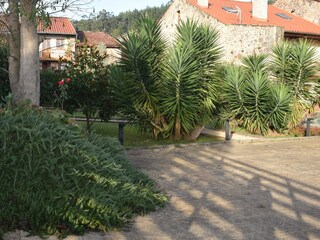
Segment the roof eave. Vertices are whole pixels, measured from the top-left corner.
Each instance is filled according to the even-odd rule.
[[[305,38],[315,40],[320,40],[320,34],[310,33],[295,32],[291,32],[285,31],[284,33],[284,37],[291,38]]]
[[[56,33],[52,32],[54,33],[50,32],[51,33],[45,32],[38,32],[38,34],[49,35],[62,35],[75,36],[78,34],[74,33],[68,33],[54,32]]]

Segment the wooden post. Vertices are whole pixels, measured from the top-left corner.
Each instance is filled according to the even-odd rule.
[[[307,118],[306,132],[306,136],[308,137],[311,136],[311,130],[310,132],[311,124],[311,120],[313,120],[313,118]]]
[[[119,134],[118,136],[120,144],[123,145],[124,143],[124,131],[125,123],[119,123]]]
[[[225,139],[226,141],[230,141],[230,120],[228,119],[226,120],[225,135]]]

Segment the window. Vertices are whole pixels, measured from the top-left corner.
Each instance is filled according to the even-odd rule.
[[[276,15],[282,18],[287,20],[291,20],[293,18],[283,13],[276,13]]]
[[[43,50],[48,49],[51,47],[51,39],[45,39],[42,44],[42,48]]]
[[[231,7],[222,7],[222,9],[230,13],[238,13],[238,10]]]
[[[56,47],[64,47],[64,39],[56,39]]]

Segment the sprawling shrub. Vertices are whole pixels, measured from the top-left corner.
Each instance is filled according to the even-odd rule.
[[[143,214],[155,209],[158,205],[162,205],[166,200],[165,196],[154,189],[154,184],[144,175],[133,168],[126,159],[123,149],[116,140],[108,138],[101,138],[94,135],[87,136],[78,127],[64,123],[68,121],[61,112],[48,112],[37,109],[31,109],[25,105],[14,108],[8,105],[0,113],[0,175],[1,179],[0,192],[0,233],[15,229],[22,229],[37,234],[57,234],[63,232],[81,233],[88,229],[106,230],[121,228],[138,214]]]

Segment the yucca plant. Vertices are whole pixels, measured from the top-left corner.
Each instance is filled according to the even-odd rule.
[[[251,75],[259,72],[265,75],[268,75],[268,59],[266,54],[254,54],[243,58],[242,60],[242,64],[244,68],[247,75],[249,76]]]
[[[218,33],[206,26],[190,21],[186,21],[179,25],[176,41],[168,56],[168,60],[164,65],[163,79],[164,89],[161,106],[163,115],[168,119],[168,126],[166,130],[176,139],[180,139],[181,137],[188,138],[190,134],[193,136],[198,136],[202,125],[212,117],[212,112],[217,101],[217,65],[220,55],[220,48],[218,42]]]
[[[113,87],[119,109],[124,116],[133,123],[136,123],[141,131],[145,131],[152,130],[155,138],[161,129],[161,120],[159,106],[159,84],[161,77],[162,63],[166,49],[164,38],[160,35],[160,25],[147,17],[143,17],[136,22],[139,27],[138,31],[129,33],[127,36],[119,40],[120,49],[122,56],[119,66],[111,68],[111,74],[113,81]]]
[[[244,66],[230,66],[226,68],[226,72],[224,86],[224,93],[222,94],[222,98],[224,107],[222,112],[222,116],[227,119],[236,120],[242,124],[249,132],[266,135],[270,129],[278,131],[282,131],[287,125],[287,117],[290,112],[291,97],[287,88],[281,84],[271,82],[267,77],[266,56],[253,55],[243,59]]]
[[[176,40],[172,47],[167,46],[166,42],[160,33],[160,23],[145,17],[137,22],[137,31],[132,33],[120,41],[120,49],[122,53],[122,58],[118,66],[114,67],[111,72],[114,88],[114,93],[122,113],[132,122],[138,124],[141,131],[151,130],[154,137],[158,136],[177,139],[193,137],[197,137],[204,122],[209,119],[217,101],[216,78],[216,69],[220,53],[218,42],[218,33],[209,28],[191,21],[179,24]]]
[[[319,102],[320,95],[319,92],[320,87],[318,82],[312,81],[312,77],[316,74],[316,65],[319,60],[315,47],[312,47],[310,43],[306,40],[301,40],[298,42],[283,42],[273,48],[272,63],[271,67],[273,75],[278,82],[285,84],[288,88],[294,99],[292,106],[293,111],[290,117],[290,123],[291,127],[297,126],[302,119],[303,114],[307,111],[313,108],[313,106]]]

